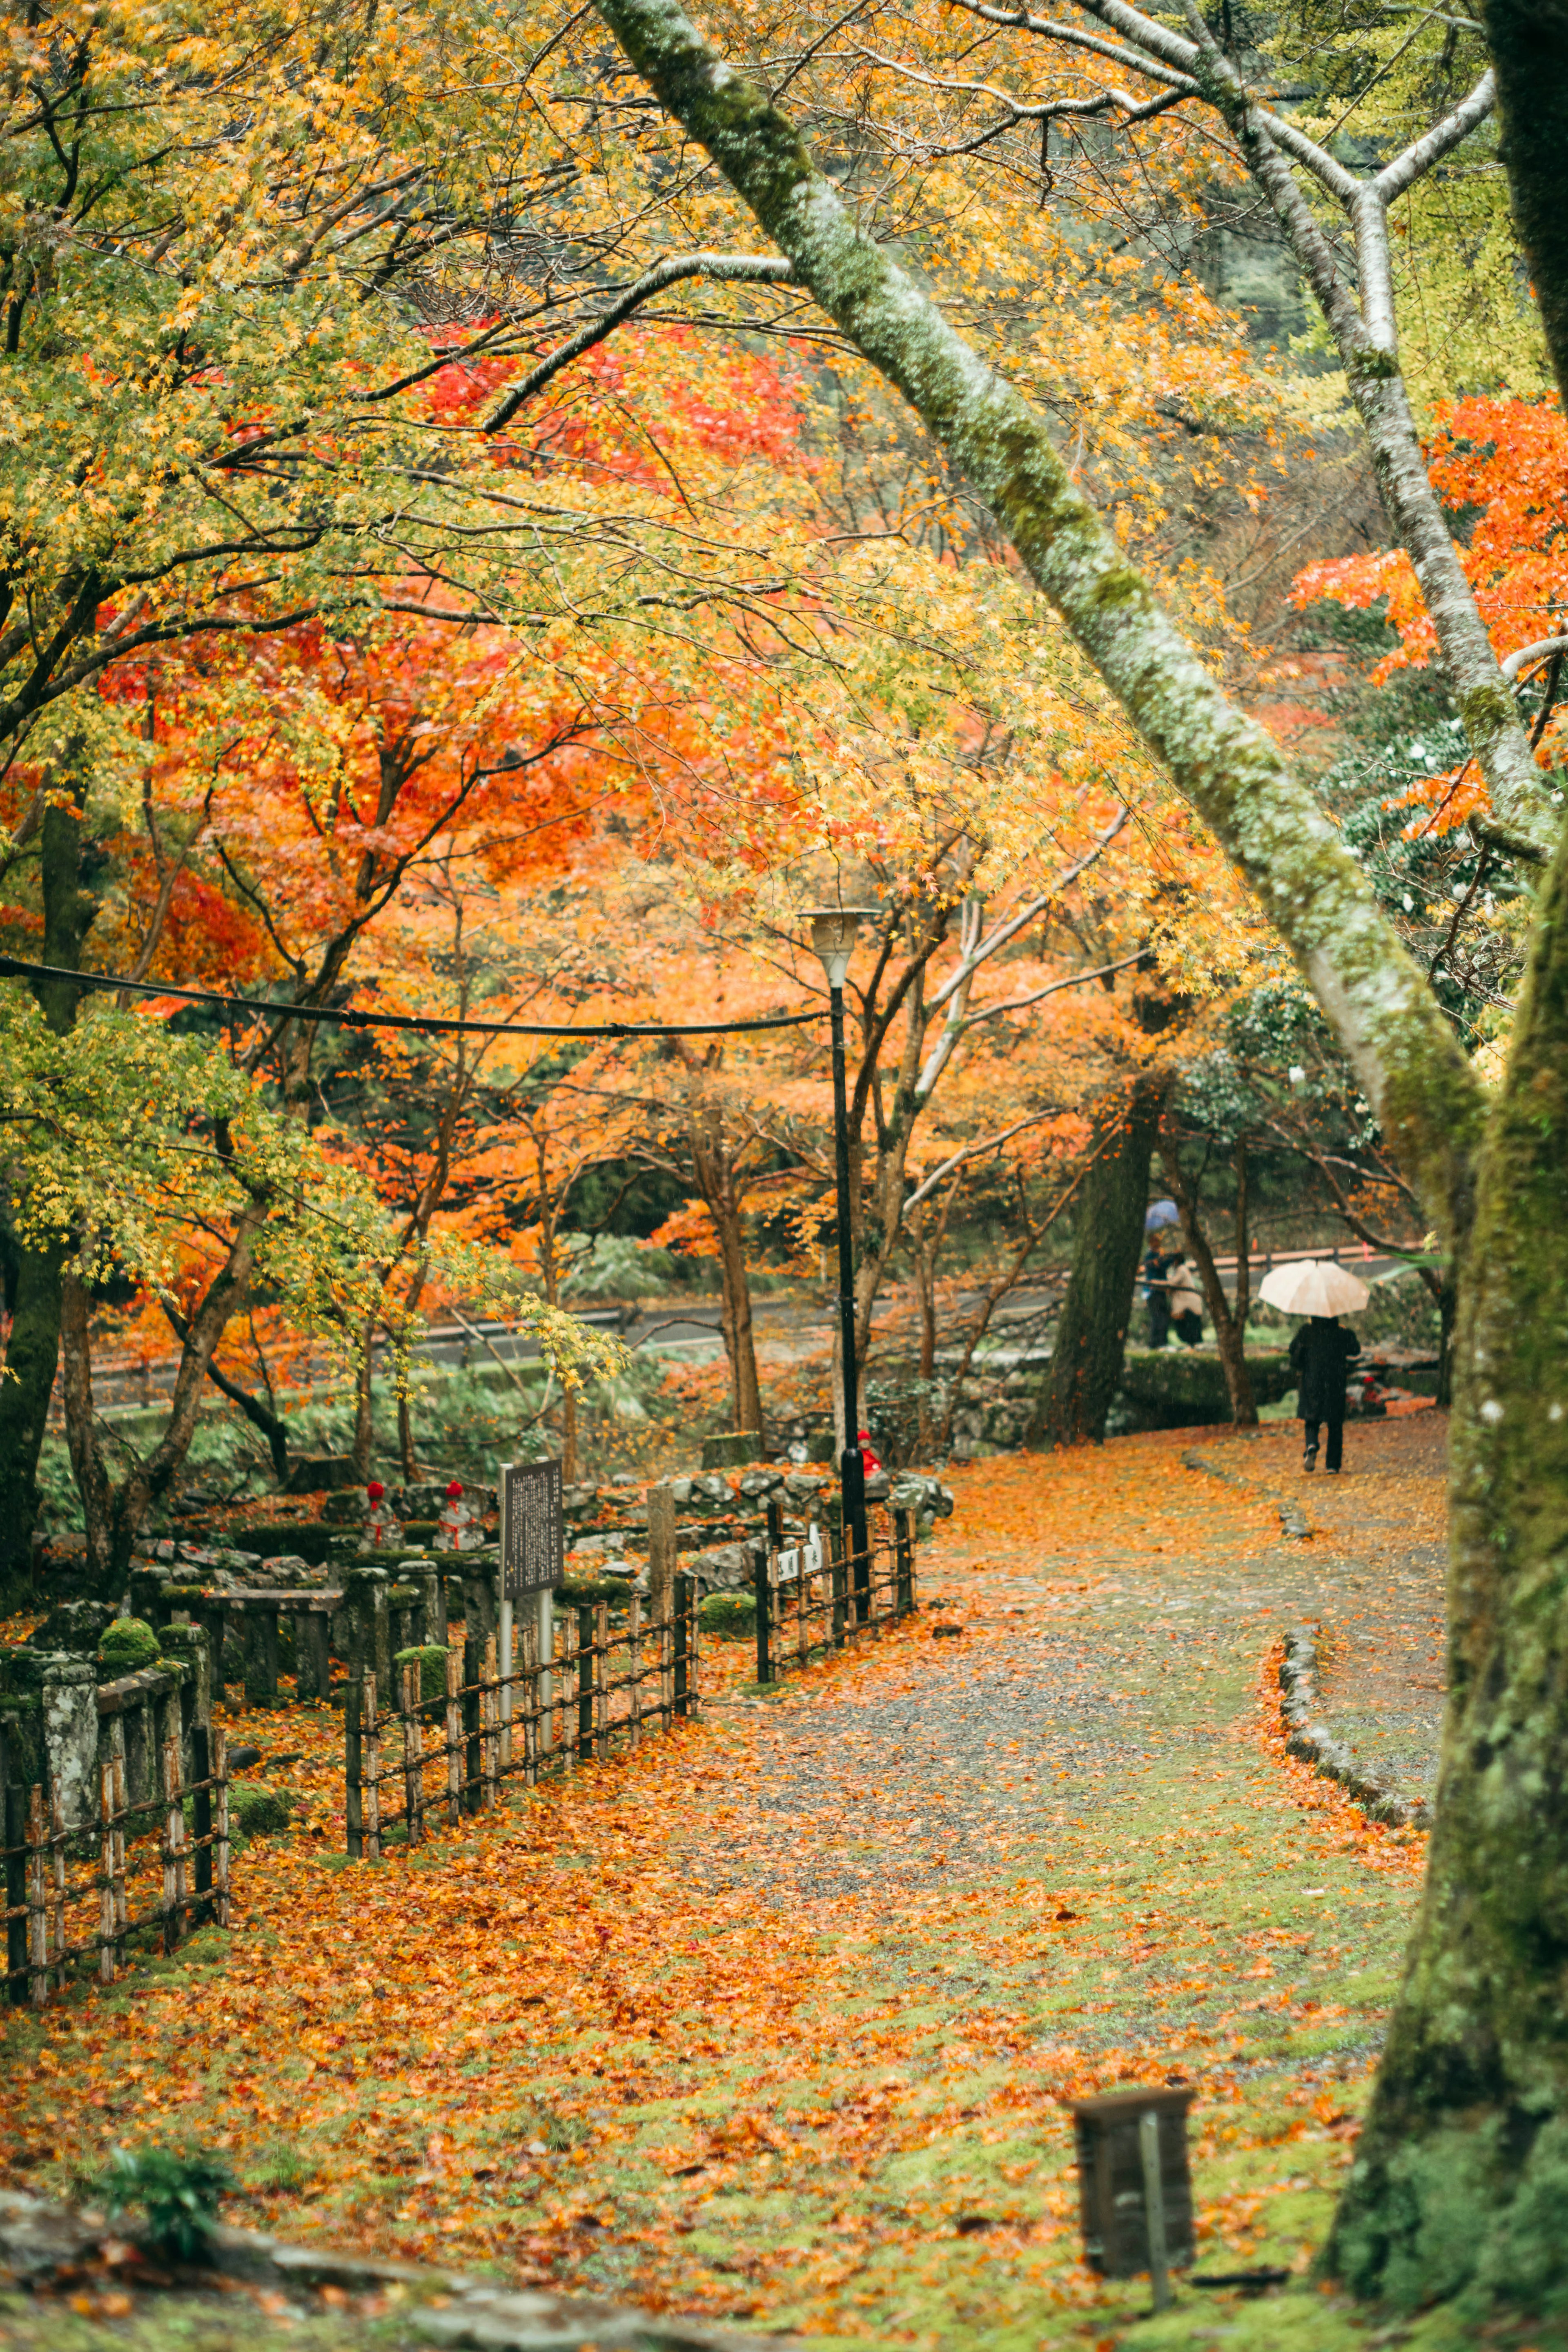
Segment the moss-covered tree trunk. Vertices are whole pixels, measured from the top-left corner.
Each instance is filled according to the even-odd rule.
[[[1143,1245],[1150,1169],[1166,1084],[1153,1074],[1136,1078],[1126,1099],[1097,1136],[1094,1157],[1079,1199],[1068,1284],[1034,1433],[1047,1444],[1102,1440],[1108,1410],[1121,1380],[1127,1335]]]
[[[953,329],[907,270],[863,233],[783,111],[710,49],[674,0],[595,0],[598,12],[673,115],[701,143],[845,337],[903,394],[1011,537],[1018,554],[1184,794],[1258,892],[1344,1045],[1393,1150],[1462,1273],[1452,1435],[1455,1493],[1449,1709],[1428,1885],[1373,2110],[1333,2237],[1331,2258],[1352,2284],[1415,2301],[1476,2284],[1528,2309],[1568,2302],[1568,850],[1552,862],[1504,1094],[1489,1106],[1436,1003],[1322,811],[1265,735],[1226,696],[1067,473],[1044,417]],[[1548,331],[1568,362],[1568,234],[1560,200],[1568,91],[1568,32],[1558,16],[1486,0],[1489,33],[1499,54],[1509,169],[1520,116],[1539,99],[1552,117],[1524,147],[1536,186],[1531,259],[1548,285]],[[1532,84],[1531,40],[1541,48],[1541,90]]]
[[[1334,2230],[1331,2260],[1351,2285],[1408,2304],[1450,2294],[1471,2280],[1531,2309],[1550,2294],[1568,2305],[1568,836],[1563,840],[1540,911],[1506,1078],[1481,1150],[1476,1221],[1460,1282],[1451,1442],[1449,1693],[1426,1886],[1373,2102]]]
[[[31,1537],[37,1519],[37,1471],[58,1362],[63,1270],[68,1255],[68,1240],[64,1237],[37,1248],[17,1240],[14,1316],[0,1384],[0,1612],[18,1605],[31,1589]],[[81,951],[99,902],[81,887],[81,803],[86,789],[79,785],[68,800],[64,796],[45,811],[39,833],[44,922],[42,961],[68,970],[79,968]],[[65,982],[37,982],[34,989],[46,1020],[56,1034],[64,1035],[73,1028],[81,991]]]

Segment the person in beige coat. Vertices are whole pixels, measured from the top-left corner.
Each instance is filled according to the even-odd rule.
[[[1189,1261],[1182,1259],[1170,1271],[1171,1325],[1184,1344],[1193,1348],[1200,1343],[1203,1336],[1203,1298],[1198,1276]]]

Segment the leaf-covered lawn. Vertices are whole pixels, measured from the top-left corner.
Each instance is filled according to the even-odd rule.
[[[993,1460],[958,1475],[959,1514],[922,1559],[927,1611],[913,1626],[754,1701],[731,1651],[704,1721],[527,1798],[468,1833],[368,1866],[342,1862],[335,1716],[292,1714],[269,1726],[274,1744],[315,1754],[289,1774],[320,1829],[245,1852],[233,1935],[203,1934],[178,1962],[9,2027],[5,2131],[12,2180],[61,2186],[113,2142],[189,2136],[224,2148],[252,2192],[233,2219],[816,2335],[1010,2347],[1202,2343],[1339,2347],[1369,2326],[1304,2277],[1349,2149],[1421,1870],[1422,1841],[1369,1826],[1327,1783],[1283,1756],[1268,1664],[1279,1625],[1307,1612],[1338,1570],[1331,1538],[1282,1548],[1273,1501],[1183,1466],[1181,1433],[1058,1457]],[[1258,2305],[1183,2285],[1173,2315],[1140,2325],[1147,2284],[1100,2284],[1079,2264],[1067,2095],[1175,2076],[1192,2081],[1201,2272],[1284,2263],[1300,2284]],[[1417,1528],[1431,1479],[1400,1478],[1391,1428],[1387,1502]],[[1283,1475],[1283,1432],[1243,1457],[1267,1486]],[[1440,2317],[1412,2340],[1447,2343]]]

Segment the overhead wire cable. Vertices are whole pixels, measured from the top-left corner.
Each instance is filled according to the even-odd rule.
[[[803,1024],[823,1017],[820,1011],[722,1023],[546,1024],[370,1013],[352,1008],[300,1006],[102,974],[86,973],[0,953],[0,976],[68,983],[90,992],[125,992],[254,1014],[277,1022],[297,1021],[363,1029],[384,1029],[434,1034],[627,1039],[717,1035],[774,1030]]]

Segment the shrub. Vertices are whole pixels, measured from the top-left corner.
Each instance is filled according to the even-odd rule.
[[[240,1833],[247,1837],[268,1836],[285,1832],[289,1828],[292,1817],[286,1799],[278,1790],[259,1786],[237,1786],[230,1789],[230,1817]]]
[[[740,1638],[755,1633],[756,1604],[754,1594],[737,1591],[719,1591],[708,1595],[700,1605],[699,1617],[702,1629],[721,1638]]]
[[[235,2185],[226,2165],[199,2150],[151,2147],[136,2150],[117,2149],[107,2169],[91,2185],[93,2193],[114,2216],[137,2206],[145,2213],[152,2246],[167,2260],[184,2263],[200,2263],[208,2257],[211,2230],[222,2196]]]

